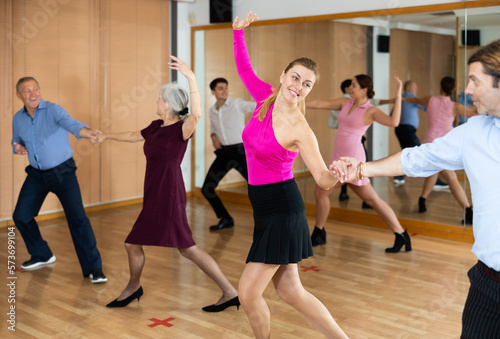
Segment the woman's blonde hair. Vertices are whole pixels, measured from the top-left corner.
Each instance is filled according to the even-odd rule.
[[[293,60],[289,65],[288,65],[284,71],[285,75],[293,66],[300,65],[314,72],[316,79],[316,84],[319,80],[319,68],[316,62],[311,59],[304,57]],[[266,116],[269,109],[275,101],[279,92],[281,85],[278,89],[274,90],[272,94],[262,102],[260,103],[259,120],[262,121]],[[304,99],[298,103],[298,107],[304,116],[305,114],[305,104]]]

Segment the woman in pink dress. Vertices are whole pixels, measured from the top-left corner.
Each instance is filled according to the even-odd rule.
[[[304,116],[305,111],[304,100],[318,80],[319,75],[316,63],[309,58],[300,58],[292,61],[282,73],[280,79],[280,86],[274,90],[271,85],[260,80],[253,71],[246,46],[243,29],[258,18],[250,12],[242,22],[237,16],[233,23],[235,61],[239,76],[254,99],[259,104],[243,132],[242,137],[246,153],[248,168],[248,194],[252,205],[254,217],[254,227],[253,242],[247,258],[247,264],[239,282],[239,296],[256,338],[270,338],[270,311],[262,295],[271,280],[279,297],[297,310],[328,338],[348,338],[337,324],[326,307],[315,297],[304,289],[300,280],[297,263],[313,254],[304,204],[292,172],[293,162],[299,152],[318,185],[326,189],[338,182],[338,178],[330,173],[321,156],[316,138]]]
[[[430,96],[402,99],[406,102],[414,104],[420,104],[426,107],[427,119],[427,128],[424,143],[431,143],[435,139],[443,136],[452,130],[455,117],[458,115],[469,117],[478,113],[458,103],[452,101],[450,97],[455,89],[455,79],[447,76],[441,79],[440,96]],[[472,208],[459,181],[455,172],[450,170],[444,170],[425,179],[421,195],[419,198],[419,212],[422,213],[426,212],[426,200],[430,194],[436,182],[439,173],[442,173],[445,180],[449,185],[452,194],[460,205],[465,211],[465,218],[461,223],[472,224],[473,215]]]
[[[350,98],[341,98],[330,100],[313,100],[306,103],[306,108],[332,110],[340,110],[338,120],[339,124],[334,146],[332,161],[339,160],[341,156],[354,157],[366,162],[366,156],[360,140],[372,123],[377,122],[385,126],[396,127],[399,123],[401,112],[401,93],[402,83],[396,76],[397,90],[393,113],[390,117],[377,107],[373,107],[369,101],[374,95],[372,78],[361,73],[353,78],[350,89]],[[350,187],[356,195],[373,208],[387,224],[395,235],[395,241],[393,247],[385,249],[389,253],[398,253],[404,244],[406,251],[411,251],[411,241],[408,233],[404,230],[391,207],[377,195],[368,178],[359,181],[349,182]],[[338,184],[327,190],[316,187],[315,191],[316,205],[316,223],[311,237],[313,246],[326,244],[326,232],[324,228],[330,211],[330,201],[329,196],[331,192],[338,188],[341,184]]]
[[[147,157],[142,211],[125,241],[125,246],[129,260],[130,277],[127,285],[118,298],[106,305],[110,308],[125,307],[132,301],[141,297],[143,292],[140,280],[145,261],[143,245],[177,248],[181,255],[195,263],[204,272],[215,281],[222,291],[222,297],[214,304],[203,308],[206,312],[219,312],[230,306],[240,306],[236,290],[227,279],[213,258],[195,244],[188,224],[186,212],[186,193],[180,165],[189,141],[201,116],[201,101],[194,73],[182,60],[172,56],[173,61],[169,63],[169,68],[180,72],[188,79],[191,96],[191,106],[192,112],[188,115],[189,94],[177,84],[165,84],[160,89],[160,95],[157,101],[157,114],[160,118],[141,131],[103,134],[99,135],[99,143],[107,139],[124,142],[144,142],[144,152]]]

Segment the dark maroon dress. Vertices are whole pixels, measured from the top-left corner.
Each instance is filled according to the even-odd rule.
[[[144,145],[144,151],[147,161],[144,188],[143,208],[125,242],[133,244],[183,248],[195,245],[187,220],[186,209],[186,193],[180,165],[186,150],[188,141],[183,139],[182,127],[184,122],[180,121],[168,126],[161,127],[163,120],[155,120],[146,128],[140,131],[145,140]]]

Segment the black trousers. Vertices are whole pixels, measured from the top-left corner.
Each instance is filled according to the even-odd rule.
[[[13,215],[13,219],[33,259],[46,261],[53,255],[47,243],[42,237],[37,223],[35,219],[45,199],[49,192],[54,193],[60,201],[64,210],[73,242],[81,267],[83,275],[87,276],[93,269],[102,268],[101,257],[96,245],[96,239],[90,222],[84,210],[79,184],[76,175],[76,166],[72,157],[51,170],[38,170],[30,166],[26,167],[27,176],[19,194],[18,200]]]
[[[232,169],[236,169],[248,182],[248,172],[245,152],[243,144],[234,144],[236,145],[225,146],[221,149],[215,150],[216,158],[209,169],[202,188],[202,193],[208,201],[216,214],[217,218],[231,217],[215,191],[215,189],[224,176]]]
[[[485,272],[485,265],[480,261],[469,270],[468,274],[470,282],[470,289],[466,301],[462,317],[462,330],[461,339],[500,339],[500,282],[489,276]],[[500,277],[497,272],[497,280]]]
[[[421,145],[420,141],[417,136],[416,134],[416,130],[413,126],[409,125],[400,125],[395,128],[395,133],[402,149],[410,147],[419,146]]]
[[[395,133],[402,149],[410,147],[419,146],[421,145],[420,141],[417,136],[415,127],[410,125],[406,125],[402,124],[395,128]],[[404,179],[404,175],[400,176],[396,176],[395,178],[400,179]]]

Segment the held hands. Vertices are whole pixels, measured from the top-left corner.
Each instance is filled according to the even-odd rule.
[[[28,154],[27,149],[22,145],[18,143],[14,142],[13,145],[14,145],[14,149],[16,154],[24,155]]]
[[[182,74],[187,78],[189,79],[193,79],[196,77],[195,76],[193,72],[185,62],[178,58],[170,54],[170,58],[174,61],[168,63],[170,69],[179,71]]]
[[[330,164],[329,169],[332,174],[336,176],[342,183],[346,182],[350,182],[356,180],[356,171],[357,167],[360,162],[356,159],[351,157],[341,157],[340,160],[334,161]]]
[[[233,30],[239,30],[243,29],[248,26],[252,23],[258,20],[258,18],[256,14],[252,14],[251,10],[246,16],[244,20],[243,21],[239,21],[239,17],[237,15],[235,18],[233,22]]]
[[[107,135],[101,132],[99,133],[101,134],[96,135],[95,140],[97,141],[94,143],[93,141],[93,144],[98,144],[102,143],[103,141],[107,139]]]
[[[96,145],[100,144],[101,141],[100,138],[103,134],[102,131],[98,130],[91,130],[90,137],[91,143],[94,145]]]

